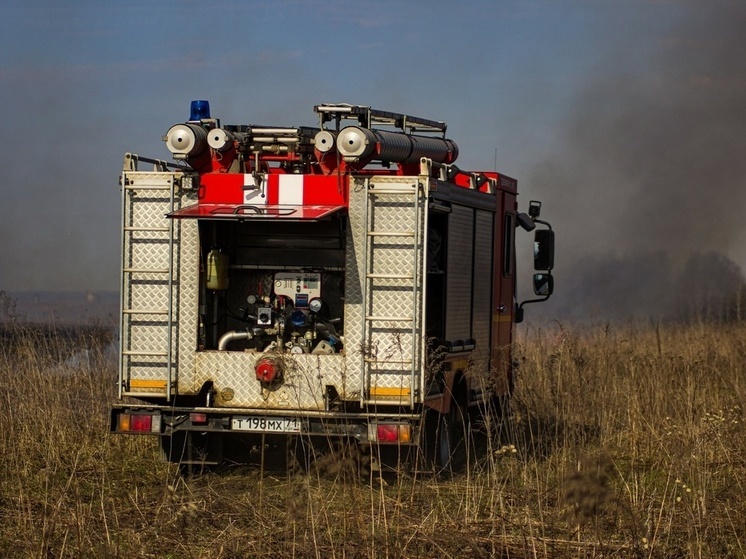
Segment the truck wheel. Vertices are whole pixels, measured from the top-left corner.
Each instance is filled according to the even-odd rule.
[[[510,440],[512,435],[511,422],[510,395],[502,395],[500,396],[494,396],[491,400],[491,428],[494,441],[499,444],[498,448]]]
[[[368,479],[370,472],[370,451],[362,448],[355,440],[349,440],[345,438],[340,438],[320,442],[311,448],[310,471],[316,476],[326,479],[334,480],[341,479],[352,481]]]
[[[178,464],[180,473],[186,476],[203,473],[216,468],[223,463],[223,438],[220,434],[201,433],[190,431],[182,431],[160,438],[161,456],[169,462]]]
[[[467,462],[468,420],[465,408],[454,401],[448,413],[438,414],[438,422],[435,445],[435,464],[438,475],[445,477],[449,477],[463,470]]]

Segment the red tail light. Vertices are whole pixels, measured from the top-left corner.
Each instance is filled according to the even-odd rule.
[[[386,443],[411,443],[411,425],[404,423],[390,423],[388,424],[380,423],[369,425],[369,438],[371,442]]]
[[[258,361],[255,367],[256,377],[260,382],[270,384],[281,379],[282,370],[278,361],[269,357],[265,357]]]
[[[134,413],[124,412],[117,415],[116,431],[120,432],[139,433],[160,433],[161,429],[161,415],[158,413]]]
[[[152,415],[141,415],[132,415],[131,420],[131,431],[147,432],[151,432],[152,419]]]
[[[196,424],[200,425],[208,423],[208,417],[206,413],[193,412],[189,414],[192,424]]]
[[[377,434],[378,442],[386,443],[387,442],[398,442],[398,425],[379,424],[377,427]]]

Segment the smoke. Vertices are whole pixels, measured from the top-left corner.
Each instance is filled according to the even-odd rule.
[[[730,282],[735,262],[746,262],[746,223],[742,217],[746,201],[746,41],[746,4],[735,3],[712,10],[688,6],[689,13],[642,55],[622,44],[611,45],[595,73],[581,91],[561,128],[551,156],[537,167],[531,180],[545,203],[545,212],[557,231],[556,294],[541,314],[560,312],[580,316],[641,315],[653,310],[670,315],[681,301],[671,293],[678,286],[699,287],[684,280],[693,262],[723,262]],[[634,42],[633,32],[624,37]],[[721,257],[702,257],[713,252]],[[717,265],[709,273],[719,274]]]

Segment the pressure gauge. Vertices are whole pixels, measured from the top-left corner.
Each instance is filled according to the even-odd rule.
[[[309,310],[314,313],[318,313],[321,309],[323,304],[320,298],[313,298],[309,303]]]

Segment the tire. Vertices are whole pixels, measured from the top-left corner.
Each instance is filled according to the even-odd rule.
[[[436,472],[439,476],[448,478],[464,470],[467,463],[469,434],[468,429],[469,423],[465,407],[453,401],[447,413],[438,414],[438,423],[436,431],[434,464]]]
[[[314,477],[318,477],[329,480],[359,481],[370,477],[370,450],[362,447],[357,441],[345,437],[316,440],[311,442],[306,450],[308,454],[308,469]]]

